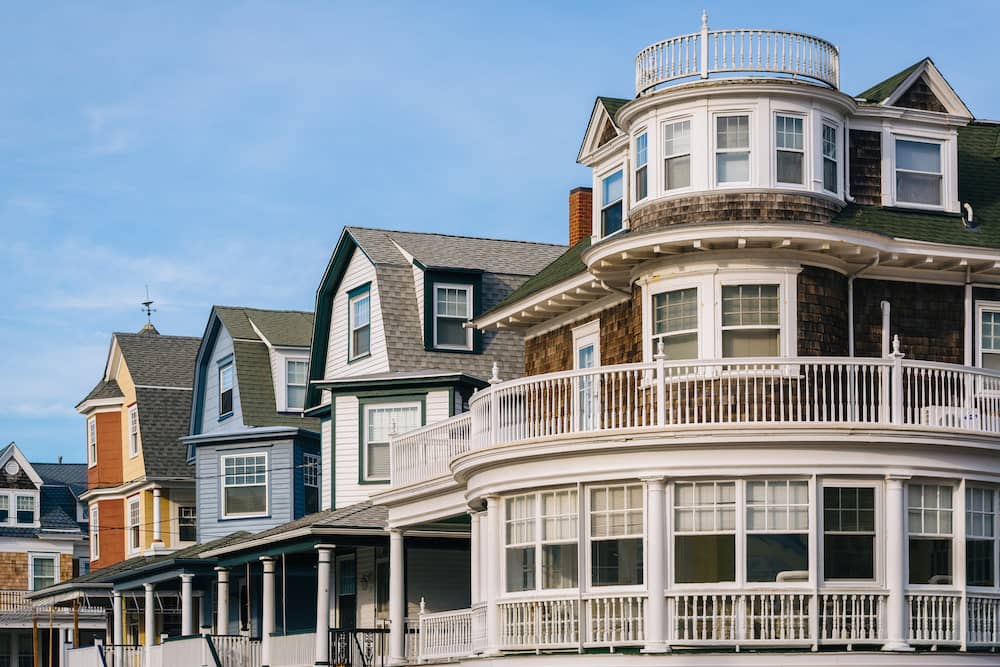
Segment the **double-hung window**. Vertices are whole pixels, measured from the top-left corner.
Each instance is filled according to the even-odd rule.
[[[749,582],[787,582],[808,580],[809,522],[809,504],[808,481],[767,480],[746,482],[746,577]]]
[[[88,462],[91,467],[97,464],[97,421],[96,416],[91,415],[87,420],[87,435],[88,457]]]
[[[988,309],[980,307],[979,312],[980,342],[980,366],[987,369],[1000,370],[1000,309]]]
[[[434,347],[442,349],[463,350],[473,350],[473,331],[463,325],[473,316],[473,285],[435,283],[433,304],[434,318],[433,325]]]
[[[925,484],[909,484],[908,489],[908,526],[909,584],[952,584],[952,543],[953,523],[952,519],[953,505],[952,498],[953,490],[952,486]]]
[[[619,170],[602,179],[601,220],[601,233],[602,237],[615,233],[622,228],[623,214],[623,172]]]
[[[635,143],[635,168],[634,173],[635,201],[640,201],[648,196],[648,179],[647,164],[648,160],[647,149],[648,136],[645,132],[636,137]]]
[[[321,468],[321,456],[314,454],[303,454],[303,484],[305,513],[309,514],[319,511]]]
[[[691,120],[683,120],[669,123],[663,126],[664,136],[664,186],[667,191],[689,187],[691,183],[691,145],[690,138]]]
[[[776,177],[777,183],[802,185],[803,181],[804,149],[803,134],[803,118],[794,116],[778,115],[775,118]]]
[[[57,581],[57,569],[58,555],[54,554],[31,554],[32,591],[36,591],[54,585]]]
[[[838,192],[839,184],[837,127],[825,124],[822,127],[823,184],[824,190],[834,193]]]
[[[674,528],[675,580],[680,584],[732,582],[736,577],[736,487],[734,482],[685,482],[675,484]]]
[[[286,399],[287,409],[298,411],[304,408],[306,392],[308,372],[308,362],[304,360],[291,360],[286,360]]]
[[[659,341],[663,342],[665,355],[668,360],[680,360],[697,358],[699,353],[698,344],[698,289],[694,287],[653,294],[653,354],[657,354]]]
[[[643,580],[644,493],[642,485],[617,485],[590,488],[590,534],[591,586],[641,585]]]
[[[227,455],[222,457],[223,479],[223,516],[228,517],[242,517],[266,515],[268,508],[268,481],[267,462],[268,458],[266,453],[253,453],[255,454]]]
[[[7,524],[9,520],[9,495],[0,495],[0,524]]]
[[[508,498],[505,504],[505,567],[507,592],[517,592],[535,589],[536,535],[536,496],[532,494]]]
[[[505,500],[505,591],[514,592],[541,589],[547,590],[575,588],[578,582],[578,497],[576,489],[564,489],[517,496]]]
[[[367,481],[388,481],[390,476],[389,445],[390,435],[405,433],[422,425],[421,403],[413,402],[364,406],[362,480]]]
[[[578,498],[576,489],[569,489],[541,493],[541,585],[543,589],[560,589],[576,587],[578,578]]]
[[[140,499],[138,496],[128,499],[127,504],[127,545],[129,553],[134,553],[139,551],[141,544],[141,526]]]
[[[223,365],[219,369],[219,415],[220,417],[233,413],[234,374],[234,368],[232,362]]]
[[[746,184],[750,182],[750,131],[748,115],[727,115],[716,117],[716,182],[720,184]]]
[[[823,522],[824,576],[826,580],[873,580],[875,576],[875,547],[876,543],[875,512],[875,489],[871,487],[825,487],[823,491]]]
[[[180,506],[178,509],[178,539],[183,542],[192,542],[196,541],[197,527],[197,515],[195,506]]]
[[[370,354],[370,336],[371,332],[370,317],[370,289],[365,289],[349,297],[349,348],[348,357],[350,361]]]
[[[967,487],[966,492],[966,582],[968,586],[995,587],[995,568],[997,548],[996,511],[996,501],[993,489],[977,487]]]
[[[755,357],[778,356],[780,344],[779,286],[775,284],[723,285],[721,294],[722,298],[722,357]]]
[[[20,495],[16,497],[16,522],[19,524],[32,524],[35,520],[35,496]]]
[[[942,176],[941,143],[896,138],[895,143],[896,200],[901,203],[940,206],[942,202]]]
[[[90,557],[91,561],[95,561],[100,558],[99,523],[99,507],[95,504],[90,507],[89,533],[90,539]]]
[[[138,411],[136,405],[131,405],[128,410],[129,453],[130,457],[137,457],[139,449],[139,430]]]

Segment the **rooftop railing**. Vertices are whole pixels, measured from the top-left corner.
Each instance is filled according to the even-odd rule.
[[[466,452],[527,440],[634,429],[649,430],[700,427],[755,426],[906,427],[1000,435],[1000,373],[971,367],[904,359],[898,351],[886,358],[846,358],[812,357],[666,361],[663,357],[652,363],[609,366],[532,376],[496,384],[472,397],[469,412],[391,439],[392,481],[398,487],[449,475],[452,460]]]
[[[640,95],[665,83],[692,77],[708,78],[712,75],[742,72],[749,73],[769,73],[803,77],[824,83],[834,88],[839,88],[839,53],[837,47],[825,40],[806,34],[784,31],[752,29],[708,30],[707,16],[703,15],[701,31],[664,40],[646,47],[636,56],[636,94]]]

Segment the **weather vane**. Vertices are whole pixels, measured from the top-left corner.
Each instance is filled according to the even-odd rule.
[[[149,293],[148,284],[145,286],[146,300],[142,302],[142,309],[147,316],[147,324],[151,324],[151,314],[157,311],[151,306],[155,302],[150,298]]]

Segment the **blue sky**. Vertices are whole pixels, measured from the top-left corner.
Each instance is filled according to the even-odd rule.
[[[979,117],[1000,119],[1000,89],[995,83],[997,2],[664,2],[644,3],[503,2],[315,3],[26,3],[5,6],[0,64],[0,344],[0,444],[15,439],[33,460],[83,461],[84,420],[72,409],[100,377],[112,330],[137,331],[145,321],[139,307],[147,283],[158,308],[153,320],[162,333],[200,335],[212,304],[311,309],[316,285],[343,224],[565,242],[567,191],[590,178],[574,161],[595,95],[631,96],[634,53],[655,40],[697,30],[704,5],[713,28],[770,27],[816,33],[841,47],[842,89],[852,94],[928,55]]]

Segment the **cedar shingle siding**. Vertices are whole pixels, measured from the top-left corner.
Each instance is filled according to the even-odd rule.
[[[898,99],[894,105],[895,106],[944,113],[948,111],[930,89],[926,81],[924,76],[920,76]]]
[[[876,206],[881,204],[881,133],[872,131],[851,130],[848,149],[850,169],[849,179],[851,195],[858,204]]]
[[[803,356],[848,356],[847,279],[844,275],[828,269],[806,266],[798,276],[797,285],[798,336],[797,341],[798,355]]]
[[[654,201],[630,214],[630,228],[636,232],[677,224],[744,221],[753,222],[804,222],[829,223],[843,206],[835,200],[819,196],[768,192],[740,192],[736,193],[712,193]]]

